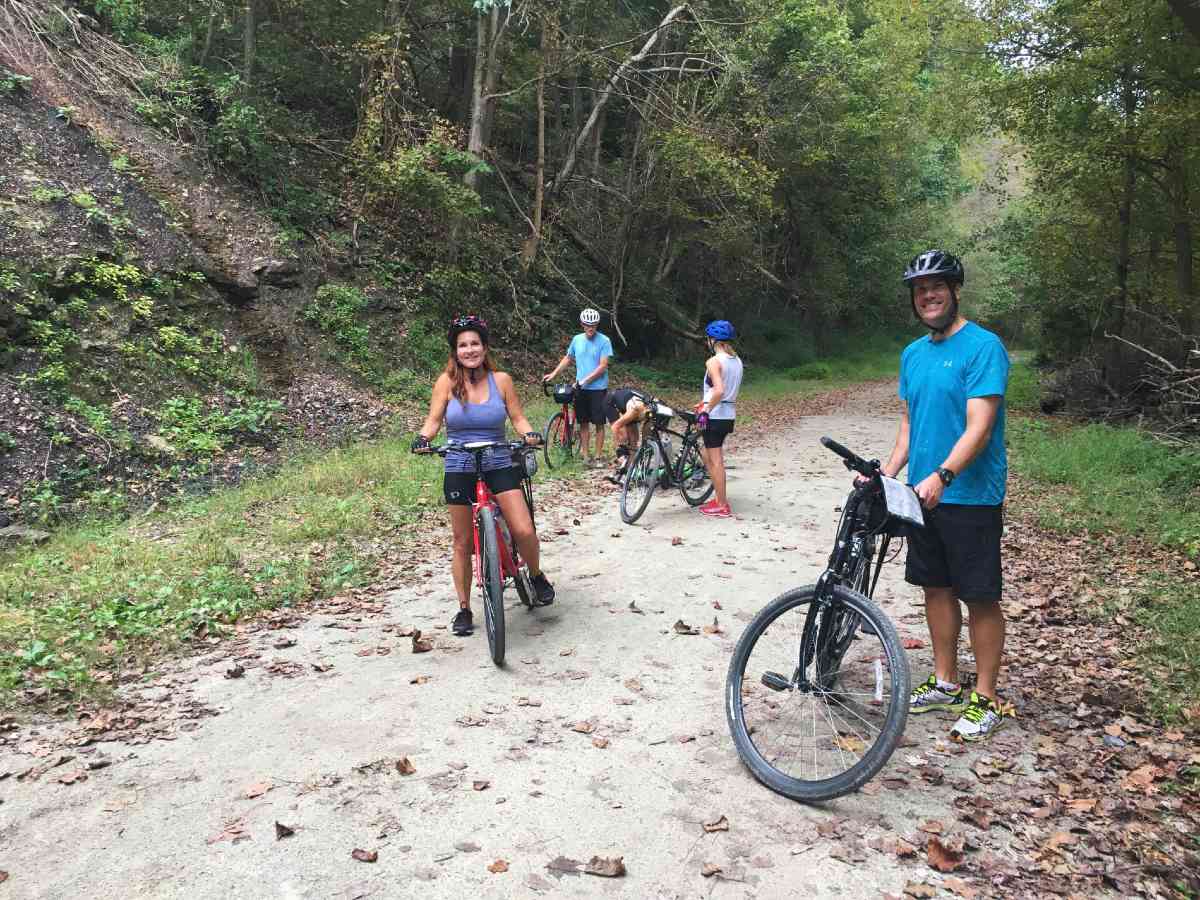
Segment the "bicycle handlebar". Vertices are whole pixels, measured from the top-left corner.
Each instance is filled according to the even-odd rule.
[[[441,445],[430,445],[424,452],[445,457],[448,453],[455,452],[474,454],[491,449],[507,449],[513,452],[528,451],[534,450],[538,445],[530,444],[523,441],[479,441],[466,444],[448,443]]]
[[[878,460],[864,460],[837,442],[828,437],[820,437],[821,444],[842,458],[847,469],[857,472],[867,478],[871,478],[879,474],[880,464]]]

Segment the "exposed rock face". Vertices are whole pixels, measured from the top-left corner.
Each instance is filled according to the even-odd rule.
[[[255,258],[252,264],[252,271],[261,284],[271,285],[281,287],[295,287],[301,283],[301,268],[299,262],[294,259],[285,259],[263,258]]]

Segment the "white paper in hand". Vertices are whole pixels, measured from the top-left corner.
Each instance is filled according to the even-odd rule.
[[[923,514],[918,497],[910,487],[896,479],[881,475],[887,508],[890,515],[918,526],[924,526]]]

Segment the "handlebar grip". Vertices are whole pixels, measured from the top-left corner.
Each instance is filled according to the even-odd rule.
[[[825,447],[849,462],[857,460],[857,456],[842,445],[828,437],[820,437],[820,443]]]

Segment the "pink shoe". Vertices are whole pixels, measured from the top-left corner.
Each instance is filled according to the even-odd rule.
[[[700,507],[701,514],[711,517],[715,517],[728,518],[732,517],[731,508],[727,505],[722,505],[716,504],[710,507],[706,505]]]
[[[710,511],[720,505],[715,497],[697,507],[701,512]]]

